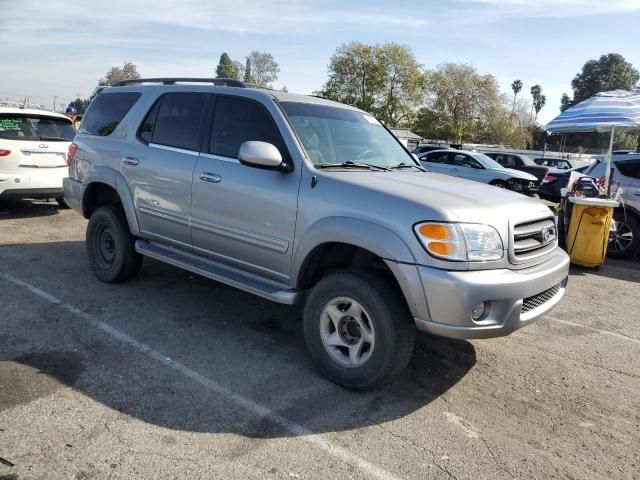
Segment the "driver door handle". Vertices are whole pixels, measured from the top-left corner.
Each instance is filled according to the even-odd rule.
[[[199,174],[200,181],[201,180],[210,183],[217,183],[221,182],[222,179],[220,175],[214,173],[204,172],[203,172]]]
[[[137,158],[128,156],[123,158],[123,163],[127,165],[130,165],[134,166],[139,164],[139,160]]]

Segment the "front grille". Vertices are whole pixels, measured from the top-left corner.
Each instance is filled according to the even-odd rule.
[[[517,224],[513,230],[513,256],[516,261],[526,261],[542,255],[554,249],[557,242],[557,231],[555,222],[553,218],[548,218],[540,220]]]
[[[559,291],[561,287],[560,284],[558,284],[538,294],[524,299],[522,307],[522,313],[526,313],[537,308],[541,306],[552,299]]]

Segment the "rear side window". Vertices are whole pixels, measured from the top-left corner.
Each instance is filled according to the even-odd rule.
[[[436,153],[430,154],[422,158],[422,160],[426,160],[427,162],[436,163],[447,163],[448,157],[448,153],[446,152],[440,152]]]
[[[152,108],[141,126],[139,135],[143,140],[150,138],[151,143],[196,151],[200,151],[200,130],[207,101],[207,94],[197,93],[170,93],[162,96],[159,102]],[[154,111],[157,105],[157,115]]]
[[[621,174],[624,176],[636,179],[640,179],[640,160],[635,160],[633,161],[615,162],[615,165]]]
[[[288,155],[284,142],[274,121],[264,107],[253,101],[237,97],[221,96],[217,98],[209,147],[209,153],[237,159],[241,144],[247,141],[261,141],[273,144],[281,153],[283,160],[287,161]]]
[[[43,115],[34,115],[6,113],[0,115],[0,139],[12,140],[35,141],[72,141],[76,132],[70,120],[64,118],[54,117],[50,117]]]
[[[99,136],[108,136],[115,130],[122,119],[135,103],[141,94],[137,92],[123,92],[119,93],[100,94],[94,98],[83,118],[80,133]]]

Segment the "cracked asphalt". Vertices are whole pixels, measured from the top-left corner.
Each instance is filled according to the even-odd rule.
[[[328,382],[311,365],[303,343],[300,309],[275,304],[148,259],[138,278],[124,285],[106,285],[95,280],[88,269],[83,241],[86,221],[75,213],[46,202],[0,202],[0,480],[51,479],[313,479],[317,478],[506,479],[519,478],[640,479],[640,261],[608,261],[600,270],[572,269],[566,298],[547,318],[508,337],[467,342],[420,335],[409,368],[384,389],[363,393],[348,392]]]

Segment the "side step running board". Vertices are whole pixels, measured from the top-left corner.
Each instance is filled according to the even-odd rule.
[[[301,292],[299,290],[291,289],[286,285],[264,279],[195,255],[162,245],[144,240],[137,240],[135,244],[136,251],[144,255],[219,282],[223,283],[281,304],[295,304],[299,300]]]

